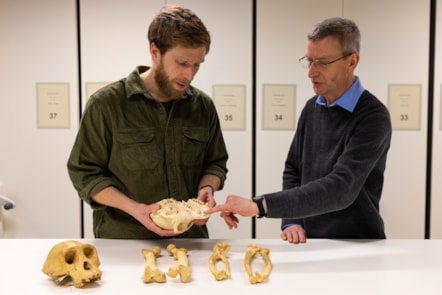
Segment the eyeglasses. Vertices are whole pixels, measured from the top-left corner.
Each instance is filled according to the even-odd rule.
[[[314,60],[307,58],[309,57],[304,56],[298,60],[302,67],[306,69],[308,69],[313,65],[317,68],[325,69],[326,68],[331,64],[332,64],[353,54],[354,53],[350,53],[343,55],[343,56],[329,62],[325,62],[318,60]]]

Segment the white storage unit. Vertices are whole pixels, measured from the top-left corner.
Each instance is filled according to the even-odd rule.
[[[433,239],[442,239],[442,169],[442,58],[441,54],[442,50],[442,5],[441,1],[438,1],[436,16],[436,35],[435,62],[434,71],[435,69],[434,92],[433,140],[432,153],[432,191],[430,229],[430,237]]]
[[[383,195],[381,202],[381,213],[384,218],[387,238],[424,238],[425,222],[425,193],[426,171],[428,78],[429,28],[429,1],[413,0],[392,0],[386,1],[378,0],[367,2],[360,0],[344,1],[344,15],[354,19],[359,23],[362,34],[361,60],[358,71],[366,88],[376,95],[388,106],[389,102],[388,84],[421,85],[420,102],[420,109],[416,111],[420,117],[418,130],[394,130],[387,162]],[[399,119],[392,117],[392,122]]]
[[[73,237],[80,237],[80,226],[79,201],[66,173],[66,162],[77,128],[78,108],[78,77],[76,16],[75,0],[65,1],[52,0],[32,1],[0,0],[0,42],[1,46],[0,65],[0,143],[0,193],[15,201],[16,208],[3,212],[4,237],[16,238]],[[43,103],[48,96],[42,95],[39,103],[37,97],[37,83],[49,83],[48,89],[56,88],[60,85],[66,86],[62,92],[60,111],[68,111],[62,114],[69,124],[69,127],[38,128],[38,123],[49,119],[50,114],[43,109],[37,112],[38,106],[57,102]],[[51,116],[62,115],[56,111]]]

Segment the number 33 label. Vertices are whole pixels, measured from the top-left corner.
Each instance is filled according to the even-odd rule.
[[[390,84],[389,89],[388,106],[390,113],[393,130],[420,130],[421,94],[421,84]]]

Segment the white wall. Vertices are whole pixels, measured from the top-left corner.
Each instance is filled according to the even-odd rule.
[[[78,90],[81,85],[82,97],[86,97],[86,82],[110,82],[124,77],[138,64],[150,64],[146,36],[147,27],[153,14],[168,1],[120,0],[80,0],[81,23],[82,85],[78,82],[76,15],[76,0],[59,1],[55,0],[27,1],[22,0],[0,0],[0,154],[0,192],[15,200],[17,205],[15,209],[3,212],[6,238],[80,237],[80,217],[79,200],[67,176],[66,163],[78,125],[79,107]],[[313,95],[306,73],[298,64],[298,58],[304,55],[306,34],[315,23],[328,16],[337,15],[355,19],[362,32],[362,57],[357,71],[365,87],[378,96],[384,103],[388,102],[388,83],[422,84],[421,129],[416,131],[394,131],[387,167],[381,210],[386,222],[388,238],[423,238],[424,226],[426,138],[428,71],[429,1],[413,0],[257,0],[257,78],[256,83],[257,127],[256,190],[258,194],[275,191],[281,188],[284,161],[294,131],[262,130],[262,88],[264,84],[296,84],[296,116],[298,116],[306,100]],[[220,204],[228,193],[250,196],[252,183],[252,152],[251,108],[252,96],[252,0],[234,1],[183,0],[176,1],[196,11],[212,33],[212,48],[193,84],[212,95],[212,85],[246,85],[246,129],[242,131],[224,131],[230,156],[228,178],[224,190],[215,194]],[[70,86],[70,129],[37,129],[36,124],[36,82],[67,82]],[[442,173],[441,149],[442,139],[439,127],[442,67],[441,58],[437,55],[435,93],[433,169],[432,238],[442,238],[442,188],[439,180]],[[221,219],[214,215],[208,223],[212,238],[247,238],[251,236],[251,218],[241,218],[239,229],[230,232]],[[257,238],[279,238],[279,220],[264,219],[257,222]],[[86,206],[86,237],[92,237],[90,210]],[[442,28],[439,20],[437,52],[441,50]],[[442,8],[438,5],[438,18],[442,16]]]
[[[4,222],[4,237],[10,238],[75,237],[80,235],[80,224],[79,201],[66,173],[66,162],[77,127],[78,110],[77,53],[75,11],[75,1],[44,0],[44,6],[42,1],[0,0],[0,84],[0,173],[1,193],[15,201],[17,208],[3,212]],[[70,107],[71,127],[67,129],[37,129],[36,82],[66,82],[70,84]]]
[[[388,84],[422,84],[420,116],[420,130],[393,130],[391,146],[388,158],[385,176],[385,182],[381,204],[381,213],[384,218],[387,236],[391,238],[424,238],[425,220],[425,194],[427,114],[428,82],[429,22],[429,1],[413,0],[391,0],[387,1],[377,0],[368,2],[361,0],[344,2],[344,8],[345,16],[353,18],[359,23],[362,34],[362,56],[358,71],[361,76],[364,86],[378,96],[384,103],[388,105]]]

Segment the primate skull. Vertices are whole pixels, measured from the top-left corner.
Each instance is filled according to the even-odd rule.
[[[74,286],[78,288],[83,286],[87,282],[92,282],[101,279],[102,272],[99,268],[100,264],[98,254],[95,247],[89,244],[83,244],[77,241],[69,240],[56,244],[50,251],[47,257],[42,270],[45,274],[51,277],[57,284],[61,284],[68,276],[72,281]]]
[[[209,215],[203,212],[208,209],[207,204],[195,198],[192,198],[187,201],[178,201],[172,198],[164,199],[158,202],[161,206],[159,210],[152,212],[150,216],[155,223],[161,228],[171,230],[178,234],[185,232],[192,226],[195,219],[204,219],[209,217]]]

